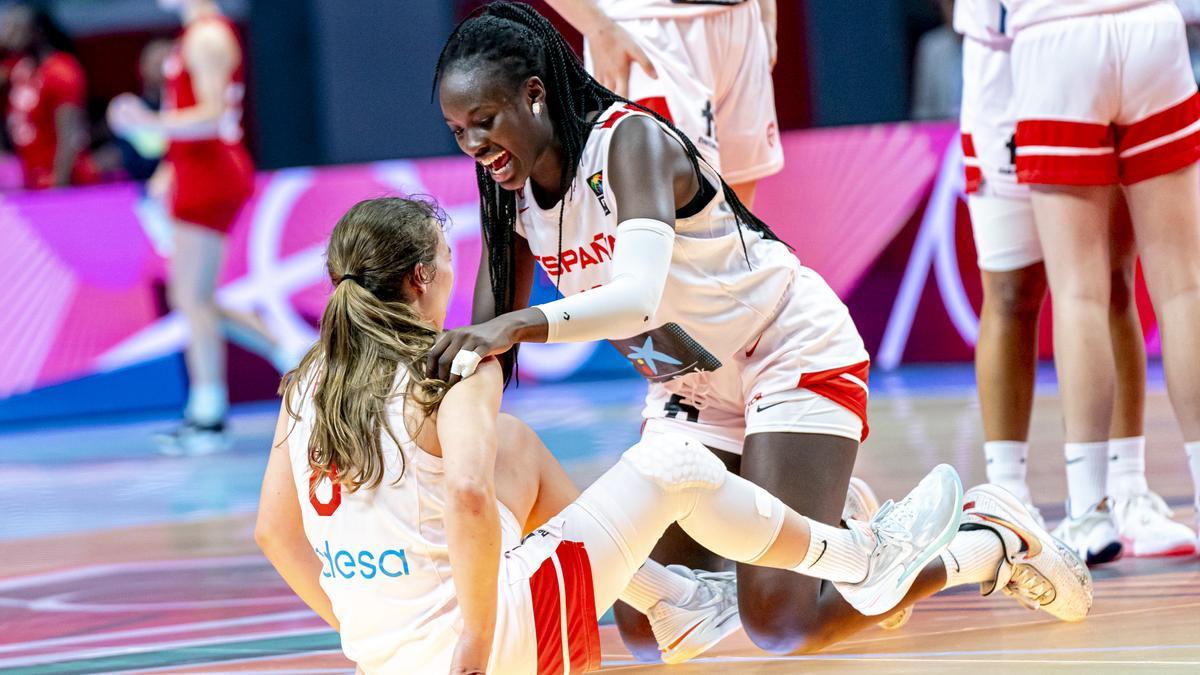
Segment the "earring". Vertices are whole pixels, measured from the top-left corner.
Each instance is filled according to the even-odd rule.
[[[542,113],[543,108],[543,104],[539,101],[532,103],[532,110],[533,114],[538,115]]]

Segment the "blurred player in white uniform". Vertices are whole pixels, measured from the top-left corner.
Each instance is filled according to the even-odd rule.
[[[1195,335],[1200,334],[1200,188],[1196,162],[1200,157],[1200,101],[1190,64],[1183,19],[1175,3],[1159,0],[1004,0],[1012,45],[1017,176],[1021,183],[1031,185],[1033,206],[1053,298],[1056,364],[1063,398],[1068,471],[1081,474],[1071,485],[1070,517],[1060,531],[1069,538],[1088,539],[1081,516],[1108,493],[1138,491],[1117,507],[1119,521],[1123,507],[1139,515],[1169,512],[1130,471],[1118,485],[1107,487],[1108,437],[1112,421],[1116,375],[1109,309],[1113,288],[1108,261],[1115,236],[1109,215],[1116,191],[1124,192],[1147,284],[1158,317],[1169,393],[1182,431],[1194,479],[1200,484],[1200,362],[1194,356]],[[1194,553],[1194,546],[1181,546],[1179,552]]]
[[[661,113],[692,139],[705,159],[721,173],[745,205],[752,207],[757,181],[782,170],[784,160],[777,123],[771,73],[777,57],[775,0],[551,0],[547,2],[585,36],[585,65],[599,82],[616,93]]]
[[[985,292],[975,361],[984,423],[988,479],[1031,501],[1026,478],[1027,443],[1036,369],[1038,320],[1046,292],[1045,270],[1027,185],[1019,185],[1016,178],[1010,39],[1004,32],[1007,14],[998,0],[958,0],[955,6],[955,29],[964,36],[962,126],[968,200]],[[1118,502],[1120,538],[1126,542],[1125,552],[1140,556],[1192,551],[1194,537],[1187,528],[1168,519],[1161,499],[1150,491],[1145,481],[1143,421],[1145,362],[1144,343],[1134,297],[1134,250],[1123,202],[1114,211],[1113,267],[1110,324],[1118,369],[1117,397],[1106,460],[1110,475],[1109,492]],[[1073,496],[1077,515],[1088,527],[1064,530],[1092,564],[1110,561],[1122,551],[1109,503],[1092,503],[1086,495],[1092,488],[1092,466],[1077,461],[1067,467],[1069,489],[1086,494]]]

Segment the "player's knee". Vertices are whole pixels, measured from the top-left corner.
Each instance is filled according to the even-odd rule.
[[[682,434],[664,433],[651,436],[637,443],[624,453],[622,459],[640,474],[654,482],[667,492],[674,492],[689,489],[713,490],[721,486],[726,477],[726,467],[711,451],[698,441]]]
[[[618,631],[624,645],[637,660],[645,662],[658,661],[661,657],[660,648],[644,615],[633,608],[623,603],[617,603],[613,609]]]
[[[775,611],[742,612],[741,617],[743,628],[750,640],[759,648],[769,653],[781,655],[816,652],[832,642],[823,626],[819,622],[808,620],[802,612],[787,611],[789,607],[781,607]],[[785,605],[788,603],[776,603],[776,605]]]
[[[997,274],[989,286],[989,303],[994,303],[996,310],[1004,316],[1022,319],[1036,318],[1040,312],[1046,292],[1046,285],[1043,277],[1025,273],[1014,273],[1010,274]]]

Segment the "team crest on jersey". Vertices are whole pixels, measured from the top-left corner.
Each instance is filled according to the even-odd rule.
[[[701,345],[676,323],[667,323],[660,327],[632,338],[610,341],[631,363],[642,376],[653,382],[664,382],[694,372],[710,372],[722,367],[721,361]]]
[[[606,216],[612,213],[607,205],[604,195],[603,171],[594,173],[587,179],[587,183],[597,198]]]

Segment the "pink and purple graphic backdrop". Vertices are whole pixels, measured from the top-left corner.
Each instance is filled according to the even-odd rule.
[[[967,215],[962,203],[962,171],[955,126],[944,124],[901,124],[792,132],[782,136],[788,167],[760,184],[755,210],[850,304],[878,367],[891,368],[906,360],[968,360],[978,329],[979,285]],[[183,322],[160,307],[165,262],[152,241],[166,226],[133,185],[111,185],[43,193],[11,193],[0,198],[0,399],[98,373],[115,371],[180,351],[186,337]],[[455,251],[456,287],[447,323],[452,326],[467,322],[480,246],[477,195],[470,159],[458,157],[314,169],[292,169],[260,174],[254,196],[231,231],[218,300],[233,309],[255,312],[286,340],[310,340],[330,288],[324,269],[324,241],[345,209],[361,199],[392,194],[420,194],[435,197],[452,219],[448,236]],[[522,353],[522,377],[541,381],[616,372],[622,359],[597,344],[529,346]]]

